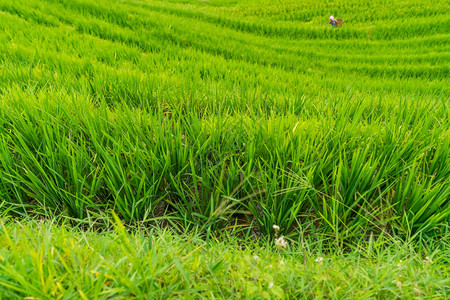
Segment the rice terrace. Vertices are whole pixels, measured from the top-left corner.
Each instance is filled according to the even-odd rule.
[[[389,1],[341,0],[0,0],[0,299],[337,299],[450,298],[450,70],[450,2],[442,0],[395,0]]]

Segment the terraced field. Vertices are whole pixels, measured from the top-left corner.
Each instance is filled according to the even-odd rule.
[[[0,0],[0,298],[11,299],[214,299],[279,299],[316,298],[337,299],[450,298],[450,278],[450,2],[441,0],[344,1],[284,0]],[[334,28],[328,23],[330,14],[345,21],[342,28]]]
[[[272,225],[280,225],[282,234],[296,239],[299,232],[322,233],[341,244],[376,234],[408,236],[433,232],[449,222],[450,210],[450,73],[450,6],[448,1],[311,1],[242,1],[32,0],[20,1],[0,0],[0,193],[3,214],[19,217],[42,215],[47,217],[64,216],[76,223],[88,220],[99,227],[113,209],[126,224],[167,225],[183,231],[196,226],[201,232],[218,234],[232,231],[256,237],[273,235]],[[343,28],[332,28],[327,22],[331,14],[345,20]]]

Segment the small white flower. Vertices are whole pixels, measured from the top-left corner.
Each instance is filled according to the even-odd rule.
[[[273,229],[276,231],[279,231],[280,229],[281,228],[277,225],[273,225]]]
[[[268,287],[268,289],[272,289],[274,285],[273,283],[270,283]]]
[[[429,264],[433,262],[428,256],[425,258],[426,259],[422,261],[426,264]]]
[[[395,280],[393,280],[392,283],[394,283],[397,287],[401,289],[402,287],[402,282]]]
[[[280,236],[282,237],[275,239],[275,244],[280,247],[285,248],[287,247],[287,242],[284,238],[284,236]]]
[[[252,257],[254,258],[252,259],[259,260],[259,256],[256,255]]]
[[[323,262],[323,257],[319,257],[315,260],[318,264],[319,263]]]
[[[269,268],[272,268],[272,265],[269,265]]]
[[[284,261],[282,259],[280,262],[280,265],[285,265]]]

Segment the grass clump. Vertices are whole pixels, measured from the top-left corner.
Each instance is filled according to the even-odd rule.
[[[297,298],[301,297],[354,298],[434,297],[443,298],[448,297],[450,255],[448,251],[449,235],[440,241],[429,239],[419,247],[406,243],[391,243],[381,240],[372,239],[366,243],[361,243],[344,255],[339,254],[339,249],[325,247],[321,241],[306,240],[304,245],[290,241],[287,248],[279,248],[269,241],[256,244],[250,240],[238,240],[234,237],[223,238],[219,241],[213,238],[207,242],[195,232],[182,236],[167,230],[133,231],[127,233],[120,223],[116,223],[115,230],[102,233],[72,229],[47,222],[32,221],[21,223],[3,220],[0,236],[0,287],[0,295],[11,299],[29,297],[44,299],[75,298],[89,299],[126,298],[170,298],[174,297],[193,298]]]

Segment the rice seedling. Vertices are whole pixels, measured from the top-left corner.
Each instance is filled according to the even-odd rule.
[[[272,225],[280,225],[283,235],[295,239],[304,228],[332,239],[343,247],[373,234],[396,235],[406,238],[430,234],[449,222],[450,172],[449,105],[448,5],[442,1],[428,5],[428,1],[377,3],[361,0],[354,3],[339,1],[334,4],[288,1],[269,2],[189,1],[146,1],[32,0],[17,2],[4,0],[0,4],[0,198],[5,201],[4,210],[16,216],[42,215],[49,217],[62,216],[81,223],[93,216],[105,216],[113,209],[126,224],[168,224],[180,231],[196,228],[208,235],[240,230],[256,238],[273,234]],[[324,22],[331,9],[346,20],[344,27],[334,30]]]

